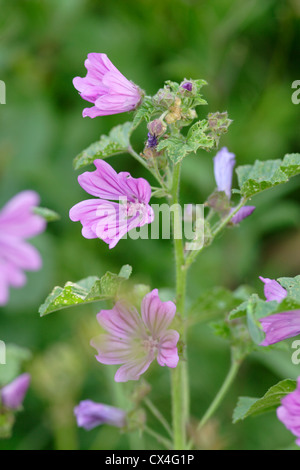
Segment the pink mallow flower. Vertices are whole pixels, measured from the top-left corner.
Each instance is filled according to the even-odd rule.
[[[266,335],[264,341],[259,345],[264,346],[268,346],[298,335],[300,334],[300,310],[292,310],[267,316],[259,319],[262,326],[262,328]]]
[[[30,383],[31,377],[29,373],[24,373],[7,385],[3,387],[0,391],[0,403],[6,407],[10,409],[15,410],[21,407]]]
[[[86,239],[99,238],[109,245],[109,248],[113,248],[124,235],[132,229],[152,222],[154,218],[154,211],[148,203],[151,197],[151,188],[148,182],[142,178],[134,179],[128,172],[122,172],[118,173],[104,160],[98,159],[93,162],[97,169],[93,172],[86,172],[78,176],[78,182],[85,191],[100,199],[89,199],[81,202],[72,207],[69,214],[72,221],[80,221],[82,224],[82,234]]]
[[[280,421],[284,424],[286,428],[290,431],[297,437],[296,444],[300,447],[300,377],[298,377],[296,390],[290,393],[284,397],[281,401],[281,406],[277,408],[277,416]]]
[[[176,305],[172,301],[162,302],[159,297],[158,290],[154,289],[143,298],[141,308],[141,317],[135,308],[126,306],[119,302],[110,310],[102,310],[97,316],[98,322],[107,333],[92,339],[91,344],[97,351],[96,359],[103,364],[123,364],[115,373],[115,382],[125,382],[131,380],[138,380],[141,374],[145,372],[155,358],[160,365],[175,368],[179,360],[177,348],[177,343],[179,339],[179,333],[168,328],[174,317],[176,310]]]
[[[33,214],[33,208],[39,204],[39,197],[36,192],[27,190],[20,193],[13,197],[3,208],[0,212],[0,305],[4,305],[8,302],[9,296],[9,287],[22,287],[26,282],[26,277],[23,270],[40,270],[42,262],[41,258],[36,248],[25,242],[25,239],[32,237],[40,233],[45,229],[46,223],[43,217]]]
[[[83,117],[89,116],[91,118],[99,116],[109,115],[121,113],[135,109],[141,101],[143,94],[139,87],[132,82],[126,79],[112,63],[108,58],[106,54],[100,53],[89,53],[85,62],[85,66],[87,70],[87,74],[84,78],[76,77],[73,80],[74,87],[79,91],[82,98],[94,104],[94,106],[83,110]]]
[[[84,400],[79,403],[79,405],[74,408],[74,413],[76,417],[77,423],[78,426],[83,428],[86,430],[90,430],[102,424],[106,424],[122,428],[125,426],[126,420],[126,412],[118,408],[107,405],[101,403],[97,403],[90,400]]]
[[[266,299],[267,302],[275,300],[280,303],[283,299],[287,297],[287,291],[275,280],[259,276],[259,279],[265,284],[264,287],[264,292]]]
[[[231,194],[232,180],[233,170],[235,163],[235,154],[229,152],[227,148],[223,147],[216,155],[213,160],[214,164],[214,171],[215,179],[217,186],[217,190],[221,192],[225,192],[229,200],[231,198]]]
[[[227,148],[223,147],[216,155],[213,160],[214,166],[214,173],[215,179],[217,186],[217,191],[225,193],[230,202],[231,196],[233,169],[235,165],[235,154],[229,152]],[[230,222],[233,224],[238,224],[244,219],[252,214],[255,209],[255,206],[244,206],[231,218]],[[231,208],[231,212],[233,212],[235,208]]]
[[[300,332],[300,310],[293,310],[267,316],[259,319],[263,330],[266,335],[264,341],[259,345],[264,346],[268,346],[279,342],[291,337],[297,336]],[[260,277],[260,280],[265,283],[264,292],[267,302],[272,301],[276,301],[279,303],[288,295],[287,291],[275,280],[267,278]]]

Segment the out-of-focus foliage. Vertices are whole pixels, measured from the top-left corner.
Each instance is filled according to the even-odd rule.
[[[0,79],[6,83],[6,104],[0,106],[0,206],[21,189],[35,189],[41,196],[41,205],[57,212],[62,218],[49,225],[45,233],[33,240],[43,257],[43,269],[38,273],[29,273],[27,286],[19,290],[12,290],[10,303],[0,311],[0,339],[29,349],[32,353],[29,367],[33,377],[32,385],[26,398],[24,412],[17,417],[13,438],[0,442],[0,449],[91,448],[116,449],[128,448],[128,438],[112,428],[103,427],[87,433],[76,428],[72,407],[81,399],[87,398],[113,405],[121,392],[111,388],[113,374],[95,360],[89,341],[97,332],[96,314],[102,304],[94,304],[40,318],[37,309],[53,287],[90,276],[102,276],[106,271],[117,272],[123,264],[133,265],[133,281],[164,289],[168,299],[174,284],[172,243],[167,240],[123,240],[112,250],[99,240],[87,240],[82,237],[80,224],[72,223],[68,216],[69,209],[85,196],[72,167],[74,157],[114,126],[128,121],[128,114],[92,119],[81,117],[85,104],[72,85],[72,77],[85,75],[84,61],[88,52],[105,52],[122,73],[152,96],[168,79],[180,82],[183,78],[204,79],[209,83],[202,92],[209,105],[198,107],[199,117],[205,119],[208,112],[227,111],[233,122],[220,143],[236,154],[238,165],[254,164],[255,160],[282,159],[285,154],[299,152],[300,144],[299,125],[300,107],[291,103],[292,81],[299,79],[300,9],[298,0],[163,0],[115,0],[110,2],[99,0],[0,0]],[[190,271],[188,291],[190,305],[203,293],[217,285],[234,291],[240,284],[251,284],[258,293],[264,291],[257,275],[273,278],[296,276],[300,271],[300,226],[299,175],[290,181],[255,197],[256,212],[238,227],[231,228],[200,256]],[[231,417],[238,396],[262,396],[271,385],[287,377],[296,379],[300,367],[292,364],[290,343],[286,342],[282,350],[253,353],[242,368],[236,381],[215,419],[198,439],[204,447],[243,449],[269,449],[289,445],[294,439],[272,413],[232,425]],[[215,336],[209,326],[202,322],[190,328],[189,349],[192,415],[199,419],[220,385],[229,366],[229,354],[226,342]],[[190,154],[183,162],[183,203],[201,203],[214,189],[212,154],[199,150],[196,155]],[[151,398],[168,418],[170,414],[168,370],[154,366],[146,375],[152,383]],[[143,176],[153,182],[151,175],[127,154],[112,156],[110,162],[117,171],[130,171],[134,177]],[[137,152],[143,149],[147,130],[141,126],[132,136]],[[146,438],[146,447],[156,448],[156,442]],[[131,435],[135,448],[143,444]],[[151,427],[157,425],[149,415]]]

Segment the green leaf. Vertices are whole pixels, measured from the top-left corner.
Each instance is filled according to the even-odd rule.
[[[25,348],[12,344],[6,344],[6,364],[0,364],[0,387],[5,385],[9,383],[17,377],[21,372],[23,363],[31,358],[31,354],[29,350]]]
[[[286,379],[271,387],[263,397],[261,398],[239,397],[237,405],[233,413],[233,423],[243,420],[249,416],[254,416],[263,413],[271,411],[277,408],[281,404],[281,400],[288,394],[292,392],[296,389],[296,380]]]
[[[252,294],[249,299],[243,302],[237,307],[232,310],[229,314],[229,320],[231,320],[242,317],[246,315],[249,310],[255,316],[252,318],[258,319],[276,312],[279,306],[278,302],[274,301],[268,302],[259,298],[258,294]]]
[[[59,214],[54,211],[47,208],[39,207],[35,207],[33,210],[34,213],[42,217],[48,222],[50,222],[58,220],[61,218]]]
[[[239,186],[244,197],[248,198],[260,192],[280,184],[288,181],[290,177],[300,174],[300,154],[286,154],[283,160],[274,160],[260,161],[258,160],[252,165],[239,166],[236,170],[238,177]]]
[[[132,273],[132,266],[128,265],[123,265],[121,269],[118,275],[118,276],[127,280],[128,280]]]
[[[121,283],[128,279],[131,273],[131,267],[127,265],[122,267],[119,275],[108,272],[100,278],[93,276],[86,278],[75,283],[67,282],[63,288],[58,286],[56,286],[39,309],[40,316],[44,316],[52,312],[78,305],[104,300],[113,299],[117,294]]]
[[[168,156],[175,164],[181,161],[186,155],[192,151],[182,136],[173,136],[166,139],[160,141],[157,147],[157,151],[159,152],[163,150],[167,151]]]
[[[76,170],[93,163],[95,159],[99,158],[104,159],[111,156],[122,153],[126,153],[128,151],[129,143],[129,139],[131,134],[133,130],[133,124],[130,122],[124,122],[126,123],[117,126],[113,128],[110,132],[108,136],[101,136],[100,140],[92,144],[78,155],[76,157],[73,163],[75,171]]]
[[[288,296],[281,302],[281,306],[284,310],[289,309],[295,309],[300,308],[300,275],[297,276],[293,278],[286,277],[280,278],[279,277],[278,281],[287,291],[288,292]]]
[[[177,164],[191,152],[197,152],[198,149],[203,149],[208,150],[212,149],[215,145],[215,141],[212,136],[206,134],[209,130],[208,120],[203,120],[197,122],[190,128],[186,138],[181,135],[176,136],[172,136],[166,139],[160,141],[157,147],[157,151],[166,150],[169,157],[173,163]]]
[[[206,133],[210,131],[209,122],[205,119],[195,123],[195,124],[191,126],[187,135],[187,140],[188,144],[191,149],[191,151],[196,152],[200,148],[207,150],[209,150],[215,146],[215,139],[211,136]]]
[[[251,338],[254,342],[255,343],[259,345],[263,340],[264,338],[264,334],[262,330],[261,325],[258,321],[255,316],[255,313],[251,310],[249,305],[248,304],[247,315],[247,324],[249,332]]]
[[[248,308],[252,308],[255,318],[258,319],[274,313],[285,312],[283,311],[300,309],[300,275],[293,278],[289,277],[279,278],[277,281],[286,289],[288,294],[286,298],[279,303],[275,301],[268,302],[265,300],[259,298],[257,294],[248,295],[250,297],[232,310],[229,314],[228,318],[231,320],[245,316],[247,313]]]
[[[132,129],[134,129],[138,127],[140,123],[144,120],[148,123],[151,119],[153,115],[157,110],[153,103],[152,97],[146,96],[140,106],[136,110],[132,124]]]

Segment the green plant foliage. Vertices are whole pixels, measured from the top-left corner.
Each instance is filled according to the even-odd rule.
[[[286,154],[283,160],[273,160],[261,161],[257,160],[253,165],[246,165],[238,167],[236,170],[238,177],[239,186],[241,190],[241,194],[245,197],[248,198],[265,190],[282,183],[286,183],[291,177],[300,174],[300,154]]]
[[[129,145],[129,140],[133,127],[132,122],[127,122],[113,128],[110,132],[108,136],[105,135],[101,136],[99,141],[93,143],[79,154],[75,158],[73,164],[75,171],[82,168],[93,163],[94,160],[98,158],[103,159],[107,158],[111,156],[127,152]]]
[[[127,265],[122,267],[120,272],[118,275],[108,272],[100,278],[93,276],[83,279],[75,283],[67,282],[63,288],[58,286],[56,286],[46,299],[44,303],[40,306],[39,311],[40,315],[44,316],[55,311],[70,307],[93,302],[111,299],[116,296],[121,283],[128,279],[131,273],[131,267]]]
[[[47,208],[41,207],[35,207],[33,210],[34,213],[42,217],[48,222],[56,221],[60,219],[61,218],[59,214],[54,211]]]
[[[286,379],[278,383],[270,388],[262,398],[239,397],[238,402],[234,410],[233,415],[233,423],[243,420],[249,416],[253,416],[271,411],[277,408],[280,404],[282,399],[288,394],[294,391],[296,387],[296,380]]]
[[[23,363],[31,359],[31,352],[26,348],[21,347],[14,344],[6,344],[6,364],[0,364],[0,387],[5,385],[9,383],[17,377],[21,372]]]

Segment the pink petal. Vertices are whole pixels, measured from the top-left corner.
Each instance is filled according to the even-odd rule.
[[[239,209],[237,213],[232,217],[230,222],[233,224],[238,224],[243,220],[252,214],[256,208],[255,206],[245,206],[240,209]],[[231,212],[234,211],[234,207],[231,211]]]
[[[259,345],[263,346],[267,346],[297,335],[300,334],[300,310],[295,310],[293,311],[289,311],[267,316],[260,319],[259,320],[262,325],[263,330],[266,334],[264,341]]]
[[[179,359],[177,348],[177,344],[179,339],[179,333],[174,330],[168,330],[160,337],[159,344],[159,350],[157,358],[159,365],[174,368],[177,366]]]
[[[127,338],[123,339],[110,335],[99,335],[91,340],[90,344],[97,350],[98,354],[95,356],[98,361],[103,364],[122,364],[135,359],[131,344]]]
[[[79,405],[74,408],[74,413],[76,417],[78,426],[83,428],[87,430],[90,430],[102,424],[108,424],[113,426],[122,427],[125,425],[126,417],[126,412],[121,409],[99,403],[94,402],[90,400],[84,400],[79,403]]]
[[[39,195],[33,191],[23,191],[12,198],[3,208],[0,212],[0,234],[3,230],[7,234],[24,238],[28,238],[36,235],[45,230],[46,222],[42,217],[35,215],[32,211],[39,203]]]
[[[41,268],[42,262],[40,255],[36,248],[25,242],[19,239],[12,237],[5,236],[4,234],[0,234],[0,251],[1,255],[5,261],[11,263],[20,268],[27,270],[37,270]]]
[[[109,112],[109,114],[116,114],[126,112],[135,109],[137,105],[140,100],[140,96],[138,97],[134,95],[114,94],[107,94],[99,96],[95,102],[95,106],[103,113],[103,115]]]
[[[142,318],[147,327],[151,333],[152,337],[156,339],[165,332],[168,327],[171,323],[175,315],[176,310],[176,306],[172,301],[162,302],[158,295],[158,291],[159,290],[155,289],[152,291],[143,298],[141,309]]]
[[[233,170],[235,163],[235,156],[233,153],[229,152],[227,148],[223,147],[216,155],[213,160],[214,160],[214,173],[218,191],[224,191],[229,200],[231,197],[231,191]]]
[[[85,62],[85,66],[89,72],[100,78],[103,78],[109,71],[118,72],[118,70],[112,63],[109,59],[106,54],[102,53],[89,53]]]
[[[94,118],[99,116],[103,116],[117,114],[121,111],[118,110],[112,111],[110,108],[100,109],[95,106],[94,106],[90,108],[84,108],[84,109],[81,116],[86,117]]]
[[[9,299],[9,286],[7,277],[5,271],[4,273],[4,268],[2,264],[0,264],[0,306],[6,305]]]
[[[26,282],[26,277],[24,273],[20,268],[15,265],[11,263],[6,263],[5,271],[6,279],[9,285],[19,288],[24,286]]]
[[[94,161],[96,168],[93,172],[86,172],[78,176],[78,181],[81,187],[88,193],[92,195],[103,199],[107,199],[118,200],[121,196],[125,196],[123,186],[123,180],[119,178],[118,174],[108,163],[103,160],[98,159]],[[130,176],[128,172],[127,176]]]
[[[129,362],[121,366],[117,371],[115,375],[115,382],[126,382],[130,380],[139,380],[141,374],[142,374],[148,369],[150,365],[153,360],[153,356],[149,354],[149,356],[141,358],[131,362]]]
[[[108,73],[103,77],[103,85],[107,87],[114,94],[127,95],[132,98],[134,102],[139,101],[140,97],[139,91],[137,86],[125,78],[119,71],[115,72],[112,71]]]
[[[1,399],[4,406],[11,409],[18,409],[22,404],[29,386],[31,378],[30,374],[24,373],[18,377],[10,383],[1,389],[0,394],[1,392]]]
[[[90,200],[86,200],[79,203],[72,207],[69,213],[70,219],[73,221],[80,221],[83,226],[82,233],[85,238],[96,238],[100,236],[97,233],[99,225],[105,225],[109,219],[113,218],[116,225],[116,217],[119,211],[119,204],[109,201],[105,201],[97,199],[92,199]]]
[[[120,338],[127,339],[133,337],[138,337],[144,334],[144,327],[142,323],[141,319],[138,314],[134,307],[125,307],[121,302],[117,302],[114,307],[110,310],[101,310],[97,315],[97,319],[99,323],[106,331],[112,335]]]
[[[286,298],[288,294],[286,290],[275,280],[270,279],[268,278],[264,278],[260,275],[259,278],[265,284],[264,289],[264,293],[267,301],[271,301],[276,300],[277,302],[281,302],[284,298]]]

